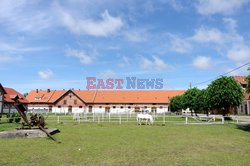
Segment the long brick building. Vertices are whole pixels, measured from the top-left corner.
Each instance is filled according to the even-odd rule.
[[[71,89],[69,90],[39,90],[37,89],[30,92],[26,98],[29,102],[28,108],[31,112],[32,110],[41,111],[46,111],[58,113],[66,113],[70,112],[75,113],[77,112],[82,113],[82,112],[89,113],[117,113],[134,112],[138,112],[143,109],[147,109],[152,112],[159,113],[169,112],[169,106],[170,98],[184,93],[184,90],[147,90],[141,91],[137,90],[131,91],[126,90],[118,91],[110,91],[76,90]]]

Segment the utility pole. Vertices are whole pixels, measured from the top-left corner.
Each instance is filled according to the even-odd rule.
[[[192,83],[190,82],[189,88],[191,89],[192,87]]]

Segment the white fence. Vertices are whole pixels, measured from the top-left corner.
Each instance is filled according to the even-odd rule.
[[[137,114],[113,114],[109,113],[99,114],[88,113],[76,114],[50,114],[46,113],[44,114],[43,114],[47,123],[97,123],[115,123],[119,124],[126,123],[137,123]],[[189,116],[177,115],[179,116],[173,115],[159,114],[155,114],[153,115],[152,115],[154,119],[154,124],[159,125],[165,125],[169,123],[176,124],[225,124],[224,118],[222,116],[214,115],[208,117],[206,116]],[[241,123],[250,123],[248,122],[242,121],[234,117],[232,121],[226,121],[226,123],[232,123],[236,124]],[[0,119],[0,123],[8,122],[8,118],[4,117],[3,117],[1,118]],[[18,117],[13,117],[14,119]]]

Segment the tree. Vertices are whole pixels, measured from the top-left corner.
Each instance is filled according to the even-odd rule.
[[[29,93],[24,93],[23,95],[25,98],[28,94]]]
[[[247,85],[246,90],[247,93],[250,93],[250,76],[249,74],[246,78]]]
[[[208,103],[210,108],[212,109],[216,109],[224,116],[229,113],[230,108],[239,106],[243,100],[243,91],[241,86],[236,80],[231,77],[228,77],[224,76],[214,81],[208,86],[207,91],[207,96],[206,96],[209,103]]]
[[[182,110],[183,106],[183,96],[176,96],[170,99],[170,107],[172,112],[176,112],[177,111]]]
[[[247,85],[246,90],[247,93],[250,93],[250,76],[249,74],[246,78]],[[250,67],[246,70],[249,70],[250,72]]]
[[[201,89],[197,95],[194,100],[195,106],[194,110],[197,110],[197,112],[202,113],[202,112],[207,114],[208,116],[208,112],[209,108],[207,99],[206,94],[207,96],[207,92],[204,88],[202,91]]]
[[[185,109],[189,108],[191,112],[192,117],[193,116],[193,112],[194,110],[196,117],[197,115],[197,111],[198,111],[197,107],[198,109],[196,102],[196,97],[199,95],[200,91],[200,90],[195,87],[195,88],[188,89],[184,94],[183,97],[183,108]]]

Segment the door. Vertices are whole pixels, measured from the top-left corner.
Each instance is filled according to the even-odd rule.
[[[49,106],[49,112],[52,112],[52,106]]]
[[[110,111],[110,107],[105,107],[105,113],[109,113]]]
[[[68,108],[68,112],[71,113],[72,113],[72,106],[69,106]]]
[[[140,112],[140,107],[135,107],[135,112]]]
[[[89,107],[89,113],[92,113],[92,108],[94,107],[90,106]]]
[[[152,113],[156,113],[156,107],[152,107],[151,110]]]

